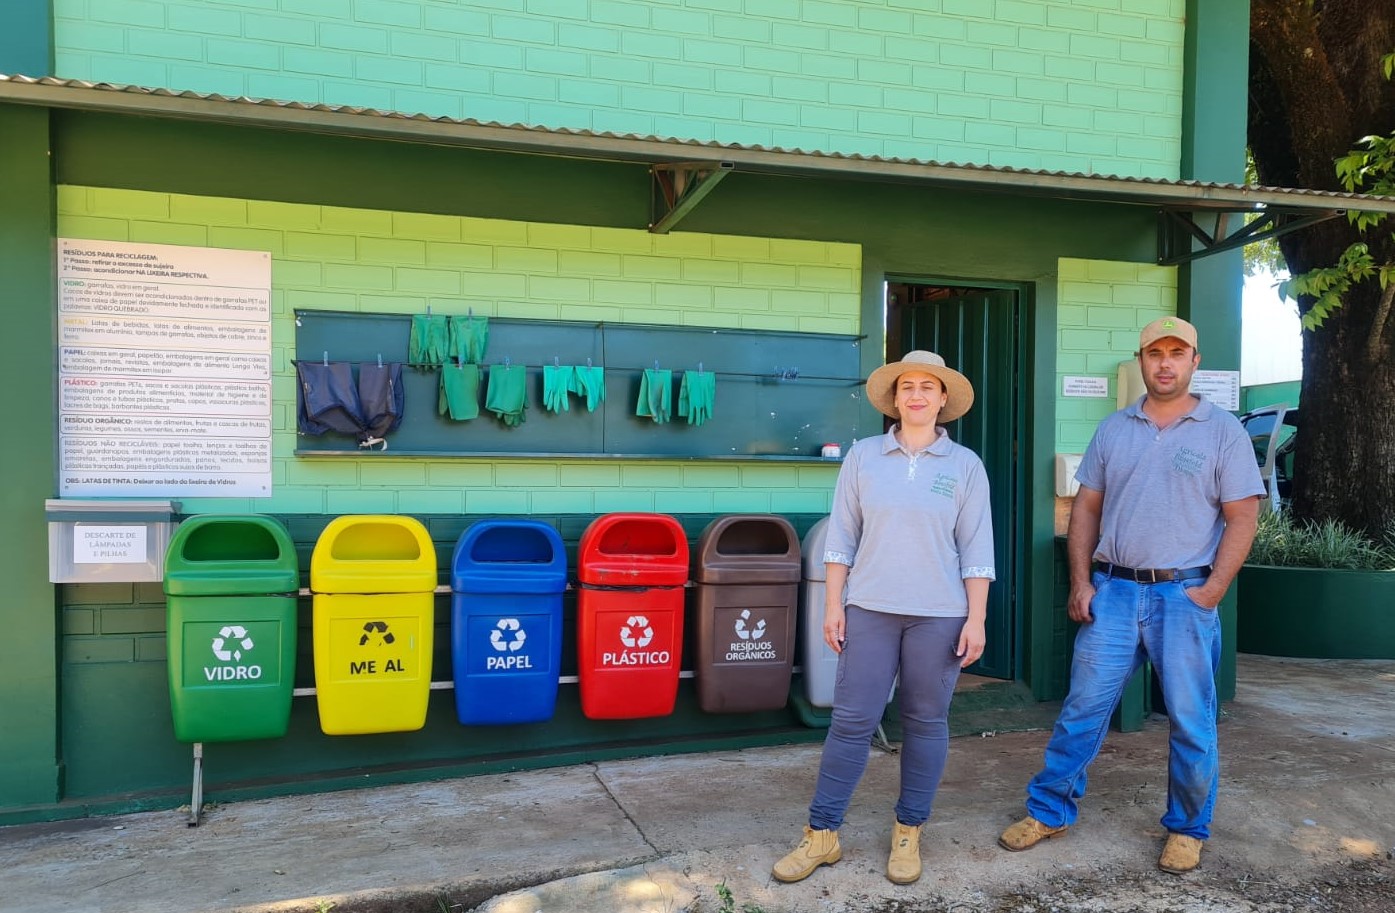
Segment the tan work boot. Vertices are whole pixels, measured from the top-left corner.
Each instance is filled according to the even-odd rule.
[[[1169,833],[1168,837],[1158,862],[1159,869],[1174,874],[1183,874],[1196,868],[1199,864],[1204,840],[1177,833]]]
[[[894,825],[889,858],[886,871],[888,879],[893,883],[903,885],[913,883],[919,879],[922,869],[919,848],[919,842],[922,826],[908,826],[897,821]]]
[[[998,840],[999,845],[1008,850],[1016,852],[1029,849],[1043,840],[1052,838],[1064,833],[1067,829],[1066,825],[1055,827],[1046,825],[1031,816],[1027,816],[1005,830]]]
[[[800,881],[807,877],[820,865],[836,863],[842,857],[837,830],[817,830],[805,825],[803,838],[798,846],[774,865],[772,871],[773,877],[779,881],[789,883]]]

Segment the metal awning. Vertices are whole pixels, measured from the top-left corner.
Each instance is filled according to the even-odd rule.
[[[178,119],[350,137],[385,139],[486,150],[649,165],[654,205],[650,231],[667,232],[730,172],[899,183],[1050,198],[1149,206],[1158,210],[1158,263],[1175,264],[1285,233],[1344,214],[1351,209],[1395,214],[1395,198],[1329,191],[1178,180],[1135,178],[782,149],[627,134],[552,128],[380,111],[368,108],[287,102],[62,79],[0,75],[0,103]],[[1260,214],[1247,223],[1240,214]]]

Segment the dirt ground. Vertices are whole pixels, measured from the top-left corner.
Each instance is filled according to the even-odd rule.
[[[848,898],[847,913],[1391,913],[1395,908],[1395,865],[1388,859],[1337,866],[1313,879],[1287,884],[1225,865],[1222,871],[1201,871],[1181,878],[1125,871],[1075,878],[1068,875],[1045,875],[1039,883],[994,896],[946,898]],[[692,913],[722,910],[719,902],[716,906],[697,906]]]

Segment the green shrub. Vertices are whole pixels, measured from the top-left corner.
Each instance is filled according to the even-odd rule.
[[[1264,565],[1364,570],[1382,570],[1395,569],[1395,525],[1385,531],[1382,541],[1376,541],[1331,519],[1320,523],[1295,521],[1288,512],[1267,512],[1260,515],[1256,537],[1247,563]]]

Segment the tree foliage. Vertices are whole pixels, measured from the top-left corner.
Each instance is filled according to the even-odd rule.
[[[1325,319],[1341,307],[1352,286],[1375,275],[1379,276],[1382,289],[1388,284],[1389,264],[1377,267],[1367,245],[1362,242],[1353,242],[1339,257],[1335,265],[1328,267],[1316,267],[1301,275],[1294,276],[1280,284],[1280,295],[1308,302],[1308,306],[1302,313],[1303,327],[1311,330],[1321,326]]]

